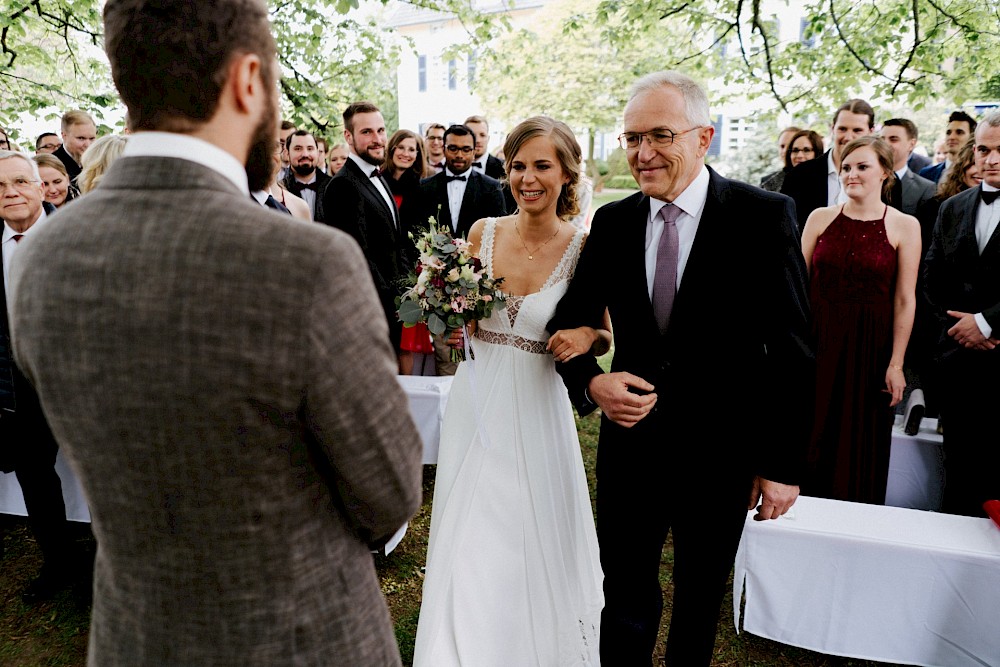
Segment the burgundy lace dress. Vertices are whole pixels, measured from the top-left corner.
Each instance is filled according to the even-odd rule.
[[[893,409],[889,407],[891,396],[885,392],[885,375],[892,353],[894,295],[897,263],[896,251],[886,238],[884,219],[861,221],[847,217],[842,210],[818,239],[811,262],[810,294],[817,365],[815,421],[809,451],[809,472],[802,494],[884,505],[890,455]]]

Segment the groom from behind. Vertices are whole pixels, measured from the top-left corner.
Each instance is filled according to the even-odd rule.
[[[722,599],[748,510],[760,503],[755,519],[777,519],[795,503],[812,410],[813,356],[810,348],[806,278],[793,204],[789,198],[721,177],[703,162],[714,133],[704,92],[693,80],[675,71],[644,76],[633,87],[625,111],[621,142],[641,192],[598,210],[573,280],[547,329],[553,331],[585,325],[599,327],[606,307],[614,324],[615,354],[611,373],[604,374],[593,357],[581,356],[558,366],[580,415],[601,407],[603,414],[597,461],[597,523],[606,599],[601,628],[601,657],[604,664],[649,667],[664,605],[658,570],[667,533],[672,531],[674,550],[672,615],[666,650],[666,666],[710,665]],[[758,422],[769,415],[766,445],[749,449],[744,431],[722,429],[720,421],[742,428]],[[733,401],[732,381],[753,383],[753,388]]]
[[[80,479],[91,508],[97,545],[88,663],[103,666],[159,665],[278,666],[331,664],[392,666],[401,664],[392,625],[370,554],[415,512],[421,501],[421,446],[395,375],[395,357],[365,260],[348,235],[260,207],[249,194],[268,185],[278,133],[278,65],[264,0],[181,1],[109,0],[104,7],[104,34],[112,73],[134,130],[125,153],[108,171],[99,189],[25,239],[12,270],[14,343],[17,361],[36,388],[54,433]]]

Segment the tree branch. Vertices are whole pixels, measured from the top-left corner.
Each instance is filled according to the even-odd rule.
[[[923,42],[920,37],[919,10],[918,0],[912,0],[913,24],[913,31],[914,39],[912,48],[911,48],[905,61],[901,66],[896,81],[893,85],[891,91],[894,96],[899,87],[903,82],[903,75],[913,60],[919,47]]]
[[[894,81],[894,79],[883,72],[872,67],[863,59],[851,45],[843,31],[835,11],[834,0],[829,0],[830,13],[839,38],[844,46],[850,54],[865,70],[874,75],[885,79],[889,81]],[[915,83],[914,81],[904,81],[910,85]],[[903,81],[901,77],[899,81]]]
[[[995,36],[1000,36],[1000,32],[986,30],[963,23],[957,16],[946,11],[934,0],[927,0],[928,4],[935,8],[938,12],[960,27],[967,32],[983,34]]]
[[[760,21],[760,0],[754,0],[752,5],[753,9],[753,14],[752,23],[753,29],[758,31],[762,38],[764,47],[766,68],[768,79],[770,89],[773,97],[777,100],[783,111],[787,112],[788,110],[786,103],[780,94],[776,90],[775,78],[772,66],[773,63],[771,53],[769,40],[766,31]]]

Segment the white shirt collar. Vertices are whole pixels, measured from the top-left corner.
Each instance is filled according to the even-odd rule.
[[[350,151],[348,157],[351,160],[360,168],[365,175],[370,177],[373,170],[378,168],[378,167],[369,163],[358,156],[352,151]]]
[[[835,164],[833,157],[833,150],[831,149],[827,154],[827,173],[828,175],[832,174],[837,175],[838,173],[838,169]]]
[[[467,181],[471,173],[472,173],[473,169],[472,167],[465,171],[460,174],[456,174],[448,168],[446,166],[444,170],[447,177],[448,176],[465,176]]]
[[[983,191],[990,192],[996,191],[1000,188],[995,187],[990,185],[984,181],[980,184],[980,185]]]
[[[254,191],[250,193],[254,200],[262,206],[265,206],[266,201],[269,194],[267,191]]]
[[[904,165],[902,169],[898,171],[895,172],[897,178],[901,180],[906,174],[909,171],[908,166]]]
[[[185,134],[162,132],[144,132],[136,132],[130,136],[123,153],[124,157],[162,157],[187,160],[213,170],[226,178],[236,186],[243,193],[249,192],[245,166],[231,154],[215,145],[201,139]]]
[[[672,203],[684,213],[698,220],[706,202],[710,177],[707,169],[703,164],[696,178],[679,194]],[[654,220],[662,207],[668,204],[668,202],[650,197],[650,220]]]
[[[48,216],[43,205],[40,211],[39,217],[23,232],[17,232],[12,229],[6,221],[3,221],[2,243],[5,243],[13,238],[16,234],[26,235],[32,232],[37,227],[45,223]]]

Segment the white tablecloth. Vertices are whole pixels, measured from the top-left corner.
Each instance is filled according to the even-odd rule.
[[[893,663],[948,667],[1000,665],[1000,530],[991,520],[896,508],[801,497],[792,509],[793,517],[756,523],[749,513],[736,562],[734,578],[734,620],[740,628],[740,599],[745,599],[742,629],[761,637],[823,653]]]
[[[397,376],[408,397],[411,413],[424,444],[424,463],[436,463],[441,423],[452,377]],[[90,514],[79,483],[60,453],[57,457],[56,469],[61,479],[68,520],[90,522]],[[13,473],[5,474],[0,473],[0,513],[25,516],[26,512],[20,487]],[[404,526],[399,536],[406,530]]]
[[[936,511],[940,509],[944,484],[943,436],[936,432],[937,419],[924,418],[917,436],[908,436],[903,432],[901,415],[893,431],[889,474],[886,493],[886,505],[898,507]]]

